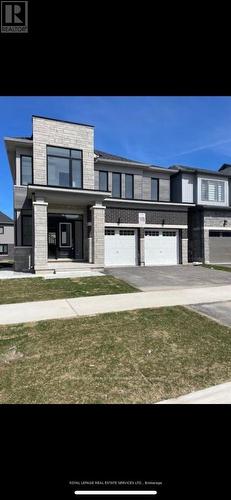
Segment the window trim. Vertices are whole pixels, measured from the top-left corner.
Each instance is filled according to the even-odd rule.
[[[216,179],[209,177],[198,177],[197,184],[197,203],[201,205],[216,206],[228,206],[229,202],[228,201],[228,183],[227,179],[217,178]],[[208,201],[202,200],[202,181],[215,182],[223,182],[224,186],[224,201]]]
[[[102,192],[108,191],[108,171],[104,170],[99,170],[99,191],[103,191]],[[100,175],[101,171],[102,173],[106,173],[107,179],[107,184],[106,182],[107,187],[106,190],[100,189]]]
[[[20,185],[23,186],[27,186],[34,183],[33,178],[34,180],[33,169],[33,155],[20,154]],[[31,164],[32,172],[31,179],[31,183],[25,184],[22,183],[22,157],[26,157],[31,158]]]
[[[83,150],[81,149],[75,148],[71,148],[60,146],[48,144],[46,144],[46,167],[47,175],[46,173],[47,186],[52,187],[72,188],[73,189],[83,189]],[[48,167],[48,157],[65,159],[69,160],[69,181],[73,182],[73,174],[72,161],[76,161],[74,160],[80,161],[81,167],[81,187],[75,187],[69,184],[69,186],[52,185],[48,183],[48,174],[49,176]],[[50,147],[68,150],[69,152],[69,156],[61,156],[53,154],[48,154],[48,148]],[[72,157],[70,152],[76,150],[77,150],[81,152],[81,159]]]
[[[115,172],[112,171],[111,173],[112,175],[112,179],[111,177],[112,183],[112,190],[111,188],[112,197],[117,199],[121,199],[122,197],[122,176],[121,172],[117,172],[113,171]],[[113,193],[113,174],[116,174],[120,176],[120,196],[114,196]]]
[[[153,177],[151,177],[151,201],[159,201],[159,178]],[[157,182],[157,199],[153,199],[152,196],[152,180],[156,180]]]
[[[125,190],[125,199],[134,199],[134,174],[125,173],[125,180],[124,184]],[[128,176],[132,177],[132,195],[131,197],[127,197],[126,194],[126,176]]]
[[[22,210],[21,212],[21,246],[32,247],[33,245],[33,221],[32,212],[31,214],[27,213],[22,213]],[[23,218],[26,217],[31,217],[32,221],[32,226],[31,245],[25,244],[24,245],[23,236]]]
[[[6,247],[7,249],[7,251],[5,252],[0,252],[0,254],[1,256],[8,255],[9,251],[8,246],[8,244],[4,243],[0,243],[0,246]]]
[[[2,229],[2,232],[0,232],[1,235],[5,234],[4,233],[4,225],[0,224],[0,229]]]

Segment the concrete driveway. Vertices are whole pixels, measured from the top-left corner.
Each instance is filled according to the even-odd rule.
[[[224,301],[224,302],[200,304],[198,304],[190,306],[190,308],[211,318],[226,326],[231,327],[231,301]]]
[[[231,272],[219,271],[200,266],[186,265],[178,265],[174,266],[137,267],[124,267],[108,268],[104,269],[105,274],[110,274],[127,282],[141,290],[144,291],[175,289],[195,287],[206,287],[226,285],[231,285]]]

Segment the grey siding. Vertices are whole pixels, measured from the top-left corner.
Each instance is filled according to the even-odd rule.
[[[14,186],[14,208],[15,210],[26,209],[30,209],[32,208],[32,204],[31,200],[27,198],[27,187],[19,186]]]
[[[159,201],[170,201],[170,184],[169,179],[165,179],[161,178],[159,180]]]

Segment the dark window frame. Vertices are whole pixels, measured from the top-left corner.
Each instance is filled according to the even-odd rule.
[[[2,233],[1,230],[0,233],[1,235],[4,234],[4,225],[0,224],[0,230],[2,229]]]
[[[101,189],[100,186],[100,173],[105,173],[107,177],[106,187],[106,192],[107,190],[108,192],[108,171],[103,170],[99,170],[99,191],[105,191],[105,190]]]
[[[30,214],[26,213],[22,213],[21,211],[21,246],[32,247],[33,245],[33,224],[32,213]],[[23,221],[24,217],[30,217],[32,220],[32,228],[31,241],[31,245],[25,244],[24,245],[23,236]]]
[[[47,186],[54,187],[70,188],[75,189],[83,189],[83,150],[81,149],[75,148],[71,148],[63,147],[55,145],[47,144],[46,147],[46,164],[47,176],[46,174],[47,180]],[[56,158],[65,159],[69,160],[69,186],[52,185],[48,183],[48,157]],[[72,161],[74,161],[76,160],[80,161],[81,165],[81,187],[75,187],[71,184],[70,183],[70,179],[72,184],[73,180],[73,174]],[[62,156],[54,154],[48,154],[48,148],[50,147],[68,150],[69,152],[69,156]],[[76,150],[81,152],[81,159],[79,158],[75,158],[71,156],[71,152]]]
[[[159,201],[159,178],[151,177],[151,201]],[[155,199],[152,198],[152,180],[158,181],[157,182],[157,198]]]
[[[125,173],[125,198],[128,199],[134,199],[134,174]],[[127,176],[132,177],[132,195],[131,197],[127,197],[126,194],[126,178]]]
[[[2,248],[6,247],[7,251],[6,251],[1,252],[0,250],[0,255],[8,255],[8,244],[2,243],[0,243],[0,246],[4,247]]]
[[[20,185],[22,186],[26,186],[32,184],[33,184],[33,155],[31,155],[21,154],[20,157]],[[31,158],[31,171],[32,169],[31,176],[31,183],[25,184],[23,184],[22,179],[22,159],[23,157],[30,158]]]
[[[122,197],[122,176],[121,172],[111,172],[112,174],[112,198],[114,198],[121,199]],[[120,177],[120,196],[114,196],[113,193],[113,174],[119,175]]]

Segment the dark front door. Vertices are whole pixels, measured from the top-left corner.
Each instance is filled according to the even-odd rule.
[[[66,215],[48,214],[48,259],[68,258],[73,259],[82,260],[83,256],[82,245],[83,245],[82,236],[82,224],[83,224],[81,215]]]
[[[62,258],[73,258],[74,256],[74,239],[73,222],[60,222],[59,225],[59,257]]]

